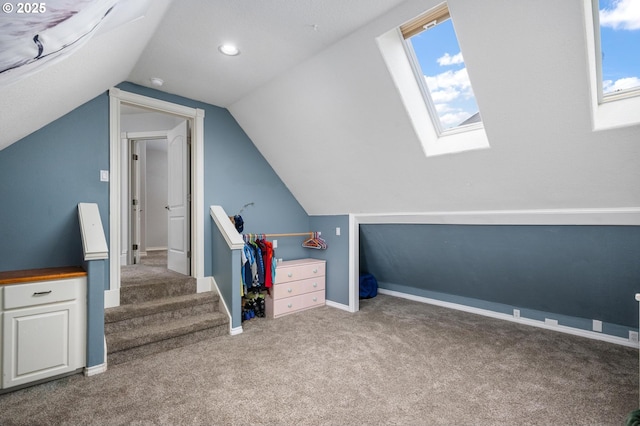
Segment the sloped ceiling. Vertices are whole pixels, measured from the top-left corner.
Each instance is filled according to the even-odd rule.
[[[95,36],[69,56],[57,62],[51,62],[41,69],[23,79],[0,86],[0,150],[36,130],[57,119],[126,79],[136,63],[147,43],[154,33],[169,4],[169,0],[154,0],[143,18],[124,24],[112,30]],[[4,14],[3,19],[18,19],[8,14]]]
[[[436,0],[408,1],[231,105],[229,109],[308,212],[316,214],[550,209],[640,207],[640,130],[639,126],[592,132],[584,19],[584,1],[519,1],[487,0],[480,2],[453,0],[448,1],[491,148],[435,157],[425,157],[376,43],[376,38],[440,2]]]
[[[74,55],[26,79],[0,89],[0,150],[122,81],[150,86],[149,77],[156,76],[166,80],[162,90],[228,108],[307,212],[317,214],[619,207],[640,206],[640,135],[638,126],[595,132],[591,130],[583,8],[585,0],[559,1],[448,0],[489,140],[490,149],[426,158],[375,41],[377,37],[439,3],[435,0],[276,0],[204,0],[154,1],[145,18],[94,38]],[[242,54],[226,58],[216,51],[223,42],[236,42]]]

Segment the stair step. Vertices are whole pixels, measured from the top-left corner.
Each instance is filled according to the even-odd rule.
[[[116,322],[143,316],[147,316],[163,312],[204,304],[212,304],[214,307],[214,311],[218,311],[219,295],[215,292],[209,291],[207,292],[190,294],[160,299],[156,299],[136,304],[128,304],[106,309],[105,312],[105,324]]]
[[[108,353],[109,354],[134,348],[174,338],[223,325],[228,325],[228,317],[224,314],[220,312],[214,312],[177,319],[169,322],[157,323],[106,335]]]
[[[164,323],[173,322],[182,318],[216,312],[212,303],[205,303],[164,311],[158,312],[147,315],[137,316],[119,321],[105,323],[105,333],[108,334],[123,332],[134,328],[138,328],[159,323]]]
[[[155,354],[208,339],[229,334],[229,318],[225,313],[219,312],[220,296],[216,291],[197,293],[197,279],[166,269],[166,253],[158,253],[158,258],[154,260],[149,256],[136,265],[122,266],[120,294],[120,306],[106,309],[104,329],[107,346],[107,363],[112,365]]]
[[[134,304],[138,304],[154,300],[170,297],[173,297],[197,293],[197,284],[195,279],[190,277],[181,279],[166,280],[161,282],[140,283],[133,285],[121,286],[120,291],[120,301],[121,305]]]
[[[107,359],[108,365],[111,366],[163,352],[177,348],[197,343],[205,340],[212,339],[229,334],[228,325],[220,325],[215,327],[205,329],[164,340],[155,342],[108,354]]]

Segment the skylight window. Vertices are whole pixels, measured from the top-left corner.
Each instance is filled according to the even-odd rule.
[[[640,46],[640,2],[636,0],[598,0],[601,61],[601,76],[602,92],[604,99],[613,95],[640,95],[640,57],[637,53],[638,46]]]
[[[380,52],[399,95],[417,138],[421,144],[426,157],[462,153],[468,151],[491,148],[476,105],[466,69],[449,14],[447,3],[443,3],[399,26],[388,30],[376,38]]]
[[[582,0],[584,8],[591,110],[593,130],[597,131],[640,124],[640,58],[636,52],[640,43],[640,0]]]
[[[408,52],[413,61],[413,66],[435,125],[441,133],[450,130],[480,122],[480,116],[478,108],[447,5],[444,3],[431,10],[400,27],[401,32],[406,42]]]

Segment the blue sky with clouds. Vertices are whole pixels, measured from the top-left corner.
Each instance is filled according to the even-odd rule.
[[[424,75],[430,94],[439,116],[443,129],[455,127],[478,111],[476,103],[451,20],[450,19],[428,30],[411,37],[410,41]]]
[[[640,79],[640,0],[600,0],[600,31],[602,58],[602,66],[603,92],[607,93],[639,87]]]

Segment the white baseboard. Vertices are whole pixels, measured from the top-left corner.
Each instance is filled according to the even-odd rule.
[[[91,376],[103,373],[107,371],[107,365],[108,364],[105,363],[90,367],[85,367],[84,370],[84,375],[88,377],[89,376]]]
[[[201,293],[211,291],[212,289],[212,281],[213,277],[206,277],[202,278],[197,278],[197,293]]]
[[[107,308],[116,307],[120,305],[120,288],[113,290],[106,290],[104,294],[104,305],[105,309]]]
[[[409,294],[396,291],[379,288],[378,293],[443,307],[508,321],[545,329],[552,330],[569,334],[635,348],[639,347],[638,342],[633,342],[628,339],[623,338],[586,330],[560,325],[553,325],[548,322],[535,320],[521,317],[517,318],[511,315],[454,303]]]
[[[349,305],[346,305],[335,302],[333,301],[327,300],[326,299],[325,304],[330,307],[335,308],[349,312],[351,312]]]
[[[221,295],[219,299],[220,301],[220,307],[226,314],[229,319],[229,331],[230,335],[234,336],[242,333],[243,331],[242,326],[237,327],[233,328],[232,323],[232,317],[230,311]],[[210,285],[211,290],[215,290],[220,296],[220,292],[214,277],[208,277],[210,282],[209,287]]]

